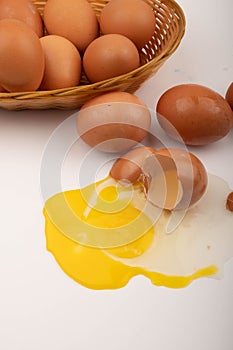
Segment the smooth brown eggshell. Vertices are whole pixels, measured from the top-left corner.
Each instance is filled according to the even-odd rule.
[[[192,153],[182,149],[170,148],[165,148],[163,149],[156,150],[156,154],[164,155],[170,157],[174,160],[177,170],[179,179],[182,185],[183,191],[183,197],[181,201],[177,205],[176,209],[186,209],[199,201],[206,191],[208,183],[208,176],[205,167],[199,158],[198,158]]]
[[[166,131],[168,135],[176,140],[180,141],[180,137],[182,138],[184,143],[188,145],[205,145],[219,140],[227,135],[232,126],[232,112],[230,107],[226,100],[220,95],[207,87],[195,84],[185,84],[175,86],[166,91],[159,99],[156,107],[157,117],[162,128]]]
[[[99,96],[90,100],[90,101],[83,105],[77,116],[77,129],[80,136],[86,144],[92,147],[96,147],[98,150],[108,152],[119,152],[127,150],[143,140],[146,136],[150,127],[151,118],[148,107],[136,96],[126,92],[111,92]]]
[[[42,37],[43,35],[43,23],[42,18],[36,6],[29,0],[1,0],[0,3],[0,20],[7,18],[20,20],[24,22],[39,36],[37,37]]]
[[[83,59],[83,67],[86,75],[89,81],[93,83],[108,79],[128,73],[139,67],[140,63],[140,59],[138,51],[134,43],[129,39],[122,35],[116,34],[108,34],[100,37],[94,40],[87,48],[84,54]]]
[[[44,8],[44,22],[47,30],[49,34],[59,35],[64,37],[71,41],[78,49],[80,53],[84,51],[89,44],[99,35],[99,26],[98,21],[96,15],[89,2],[85,0],[48,0]]]
[[[6,92],[6,91],[0,84],[0,92]]]
[[[43,78],[42,82],[40,86],[40,90],[49,90],[65,88],[75,86],[79,84],[81,76],[81,58],[77,48],[73,45],[70,41],[63,37],[55,35],[48,35],[41,38],[40,40],[45,56],[45,69]]]
[[[145,146],[141,147],[138,147],[131,150],[115,161],[110,171],[110,176],[116,180],[121,182],[124,183],[124,182],[133,184],[137,182],[140,178],[142,173],[142,165],[144,161],[147,156],[156,152],[153,148],[149,147],[143,147]]]
[[[120,34],[124,35],[133,41],[139,49],[143,47],[151,38],[154,33],[156,24],[155,17],[151,7],[143,0],[111,0],[104,7],[101,12],[100,17],[100,29],[103,34]]]
[[[233,81],[229,86],[227,90],[226,95],[225,97],[227,101],[231,107],[232,111],[233,109]]]
[[[36,33],[28,26],[24,22],[13,19],[4,19],[0,21],[0,78],[1,86],[9,92],[30,91],[35,91],[39,87],[43,77],[45,61],[42,47],[39,39]]]

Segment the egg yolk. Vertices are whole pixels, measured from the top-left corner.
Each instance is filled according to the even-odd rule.
[[[134,275],[143,275],[150,279],[154,285],[176,288],[185,287],[195,279],[201,277],[212,275],[217,272],[217,267],[213,265],[198,269],[189,275],[178,275],[163,273],[151,270],[141,266],[134,266],[127,262],[139,258],[143,258],[146,252],[151,249],[158,236],[157,227],[147,215],[135,207],[133,200],[133,193],[136,192],[143,199],[142,186],[138,184],[132,185],[130,189],[122,187],[111,179],[107,178],[97,183],[90,185],[82,189],[67,191],[56,195],[47,200],[43,211],[46,221],[45,227],[47,246],[47,250],[51,252],[60,266],[66,274],[82,285],[92,289],[114,289],[124,287]]]

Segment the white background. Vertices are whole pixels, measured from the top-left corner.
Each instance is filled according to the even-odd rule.
[[[233,259],[225,265],[225,276],[223,280],[199,279],[186,288],[177,290],[156,287],[143,277],[137,276],[123,289],[112,291],[93,291],[80,286],[64,274],[45,247],[44,220],[42,213],[43,203],[40,192],[40,165],[44,149],[54,129],[72,113],[68,111],[31,111],[11,112],[0,110],[0,216],[1,220],[0,239],[0,350],[86,350],[97,349],[106,350],[151,349],[228,350],[233,349]],[[203,84],[224,95],[233,77],[232,0],[179,0],[187,19],[186,33],[179,48],[154,77],[145,83],[136,94],[153,110],[161,93],[173,85],[190,82]],[[208,171],[224,178],[233,189],[233,129],[229,135],[217,143],[204,147],[189,148],[205,163]]]

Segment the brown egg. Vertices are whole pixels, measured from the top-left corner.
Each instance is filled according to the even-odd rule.
[[[79,52],[83,52],[92,40],[93,41],[99,34],[99,27],[97,18],[93,9],[90,4],[87,0],[48,0],[45,5],[44,10],[44,22],[48,33],[65,37],[69,40],[78,48]]]
[[[205,145],[219,140],[227,135],[232,125],[232,112],[230,106],[222,96],[207,87],[195,84],[184,84],[175,86],[166,91],[159,99],[156,109],[158,120],[161,126],[168,134],[168,135],[176,140],[181,141],[180,137],[182,138],[184,143],[188,145]]]
[[[147,134],[150,127],[151,118],[148,107],[136,96],[126,92],[110,92],[95,98],[83,105],[77,116],[77,129],[80,136],[86,144],[92,147],[96,147],[98,150],[108,152],[120,152],[128,149],[134,146],[143,140]]]
[[[0,84],[0,92],[6,92],[6,91]]]
[[[140,179],[142,172],[142,166],[144,161],[147,156],[152,154],[156,152],[152,147],[142,147],[138,147],[131,150],[116,160],[112,167],[110,171],[110,176],[116,180],[121,182],[122,184],[126,183],[130,183],[134,184]]]
[[[3,88],[10,92],[25,91],[35,91],[39,87],[43,77],[45,61],[42,47],[39,39],[36,33],[28,26],[24,22],[13,19],[4,19],[0,21],[0,81]]]
[[[16,19],[20,20],[24,22],[34,31],[35,31],[38,36],[41,37],[43,36],[43,24],[42,19],[38,10],[36,6],[29,0],[1,0],[0,3],[0,20],[3,19],[7,18]]]
[[[112,78],[130,72],[135,69],[139,67],[140,63],[140,59],[138,51],[136,47],[133,42],[129,39],[122,35],[116,34],[107,34],[109,35],[104,35],[94,40],[87,48],[84,54],[83,61],[83,65],[85,73],[89,81],[93,83]]]
[[[107,3],[101,12],[100,19],[100,29],[103,34],[120,34],[124,35],[133,41],[139,49],[143,47],[151,38],[154,33],[156,24],[155,17],[151,7],[143,0],[112,0]]]
[[[229,86],[227,90],[226,95],[225,97],[227,101],[230,105],[232,110],[233,110],[233,81]]]
[[[39,90],[48,90],[65,88],[75,86],[79,84],[81,76],[81,58],[79,53],[76,47],[68,40],[66,38],[54,35],[48,35],[41,38],[40,40],[45,56],[45,70],[42,82]]]
[[[207,188],[208,178],[206,170],[202,162],[193,154],[185,150],[179,149],[171,148],[169,149],[161,149],[156,151],[154,156],[159,155],[163,156],[168,157],[173,160],[174,166],[176,169],[173,175],[174,180],[170,178],[170,185],[172,180],[176,187],[177,183],[176,175],[181,184],[182,190],[182,195],[175,207],[175,209],[186,209],[191,206],[198,202],[204,194]],[[151,198],[156,198],[156,191],[150,194]],[[143,172],[145,172],[145,163],[143,166]],[[170,169],[173,167],[170,163]],[[149,194],[150,188],[150,184],[148,192]],[[150,178],[148,182],[150,183]],[[160,161],[163,162],[163,160]],[[148,175],[147,178],[148,181]],[[169,187],[172,188],[172,186]]]

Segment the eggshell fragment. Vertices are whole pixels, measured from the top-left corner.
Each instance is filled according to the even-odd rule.
[[[150,156],[146,157],[143,163],[142,167],[143,179],[147,200],[156,206],[164,209],[173,210],[178,204],[181,200],[183,196],[183,188],[180,180],[178,174],[177,168],[175,163],[173,159],[165,155],[161,155],[156,152]]]
[[[24,22],[39,36],[37,37],[42,37],[43,35],[43,24],[41,16],[36,6],[29,0],[1,0],[0,3],[0,20],[7,18],[10,19],[17,19]]]
[[[233,192],[230,192],[227,198],[226,204],[226,208],[230,211],[233,212]]]
[[[140,0],[110,0],[104,7],[101,12],[100,17],[100,29],[103,34],[121,34],[127,37],[134,42],[139,49],[143,47],[151,38],[154,33],[156,24],[155,17],[151,7],[144,1]]]
[[[110,152],[119,152],[127,150],[143,140],[146,136],[150,127],[151,118],[149,109],[138,97],[126,92],[111,92],[99,96],[90,100],[90,101],[83,105],[77,116],[77,129],[80,136],[89,146],[94,147],[101,151]]]
[[[99,33],[99,27],[96,15],[89,2],[85,0],[48,0],[45,5],[44,10],[44,22],[47,30],[49,34],[59,35],[64,37],[71,41],[74,45],[78,48],[79,52],[84,52],[86,48],[94,39],[98,37]]]
[[[156,109],[158,120],[161,126],[168,134],[171,137],[178,141],[182,138],[184,143],[188,145],[205,145],[219,140],[227,135],[232,126],[232,112],[230,106],[222,96],[207,87],[195,84],[185,84],[181,85],[178,85],[167,90],[159,99]]]
[[[156,154],[164,156],[171,158],[174,162],[176,168],[178,178],[182,186],[183,196],[174,208],[175,209],[186,209],[192,206],[198,202],[205,193],[207,188],[208,182],[208,176],[205,168],[202,162],[193,154],[185,150],[172,148],[166,149],[165,148],[156,151]],[[156,197],[156,191],[154,195]]]
[[[131,150],[116,160],[112,167],[110,171],[110,176],[116,180],[121,182],[122,184],[126,183],[130,183],[134,184],[139,180],[142,174],[142,166],[146,157],[155,152],[154,148],[148,147],[138,147]]]
[[[225,97],[227,101],[230,105],[232,110],[233,110],[233,81],[229,86],[227,90],[226,95]],[[233,120],[233,117],[232,118]],[[233,122],[232,123],[233,125]]]
[[[45,56],[45,70],[42,82],[40,86],[40,90],[49,90],[65,88],[75,86],[79,84],[81,76],[81,58],[79,53],[77,49],[70,41],[63,37],[55,35],[48,35],[41,38],[40,40]]]
[[[139,67],[140,63],[140,59],[138,51],[136,47],[133,42],[129,39],[122,35],[116,34],[107,34],[109,35],[104,35],[94,40],[87,48],[84,54],[83,59],[83,67],[86,75],[88,79],[91,83],[95,83],[104,80],[108,79],[128,73]]]
[[[24,22],[13,19],[4,19],[0,21],[0,81],[3,88],[10,92],[27,91],[35,91],[39,87],[43,77],[45,61],[42,47],[39,39],[36,33],[28,26]]]

